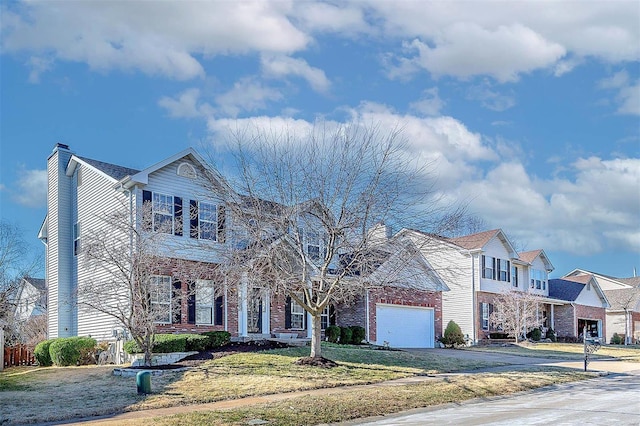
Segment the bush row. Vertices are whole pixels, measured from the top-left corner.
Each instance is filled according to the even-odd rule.
[[[156,334],[152,349],[152,353],[161,353],[199,351],[214,349],[228,344],[231,336],[229,332],[225,331],[212,331],[199,334]],[[124,344],[124,349],[128,354],[141,353],[142,351],[138,344],[132,339]]]
[[[360,326],[349,326],[341,327],[333,325],[325,328],[325,335],[328,341],[332,343],[350,344],[359,345],[365,339],[366,333],[364,328]]]
[[[62,366],[83,365],[95,363],[95,354],[96,340],[90,337],[69,337],[63,338],[50,339],[39,343],[34,350],[34,355],[39,365],[44,366],[52,366],[50,365]]]

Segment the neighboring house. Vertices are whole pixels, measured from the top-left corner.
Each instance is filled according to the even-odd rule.
[[[549,297],[568,303],[557,306],[555,310],[555,330],[558,336],[582,336],[585,326],[589,336],[605,340],[607,327],[606,318],[606,309],[609,305],[607,298],[595,279],[590,276],[571,276],[560,279],[553,279],[549,281]]]
[[[34,278],[30,277],[26,277],[21,280],[16,293],[15,302],[15,312],[14,317],[16,321],[23,322],[40,315],[45,315],[47,311],[47,291],[45,279]]]
[[[640,343],[640,277],[622,278],[618,278],[580,269],[576,269],[565,276],[566,279],[589,277],[596,282],[603,291],[610,304],[606,311],[606,342],[610,342],[615,332],[623,338],[626,344]]]
[[[428,234],[413,230],[402,230],[403,234],[413,239],[423,252],[425,257],[444,281],[449,291],[442,293],[442,319],[444,326],[451,320],[456,322],[470,342],[477,343],[488,338],[491,333],[501,331],[491,322],[491,314],[494,310],[496,299],[501,293],[512,291],[526,292],[537,296],[541,299],[537,314],[543,329],[561,330],[560,336],[579,337],[578,324],[583,324],[565,312],[571,308],[581,318],[597,320],[597,336],[604,336],[604,309],[608,304],[601,291],[596,292],[598,301],[586,296],[570,300],[557,293],[550,295],[549,274],[554,268],[543,249],[518,253],[502,230],[495,229],[460,237],[450,238]],[[591,315],[591,307],[598,311],[598,316]]]
[[[137,170],[77,156],[66,145],[57,144],[48,160],[48,213],[38,235],[46,247],[46,275],[49,301],[48,320],[50,338],[88,334],[99,340],[112,340],[122,326],[106,314],[79,309],[75,299],[86,282],[101,279],[80,255],[84,234],[100,225],[99,217],[112,210],[125,207],[129,209],[131,220],[137,220],[144,202],[152,206],[152,232],[158,223],[170,228],[167,240],[180,249],[173,256],[208,264],[211,268],[195,281],[196,291],[192,295],[188,290],[193,283],[181,282],[170,269],[160,270],[154,278],[159,290],[155,303],[158,308],[166,307],[166,320],[158,324],[157,331],[173,333],[227,330],[236,338],[261,338],[283,333],[310,338],[310,315],[284,294],[274,294],[264,288],[254,287],[242,280],[231,282],[216,277],[216,266],[224,261],[223,252],[232,244],[242,245],[243,230],[233,228],[233,220],[221,194],[213,193],[211,182],[202,176],[205,172],[215,179],[219,177],[193,149],[187,149],[143,170]],[[417,257],[403,260],[419,273],[411,273],[412,278],[419,277],[420,286],[405,286],[400,280],[392,285],[368,291],[358,297],[354,306],[327,306],[322,319],[323,329],[330,324],[364,326],[367,331],[367,338],[381,344],[387,341],[399,346],[433,347],[436,337],[442,334],[441,293],[447,286],[433,271],[425,258]],[[305,232],[302,250],[310,259],[321,254],[321,238]],[[378,268],[381,272],[390,265],[397,265],[398,259],[391,255]],[[174,299],[174,291],[189,296]],[[402,320],[396,315],[404,315],[407,320]]]

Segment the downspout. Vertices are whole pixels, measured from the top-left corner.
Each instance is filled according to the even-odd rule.
[[[472,278],[472,322],[473,344],[476,345],[477,343],[476,316],[477,298],[476,289],[476,285],[475,260],[475,256],[473,253],[471,256]]]
[[[576,331],[576,337],[578,337],[580,333],[580,330],[578,330],[577,321],[577,316],[576,307],[574,303],[572,301],[570,304],[572,308],[573,312],[573,323],[574,325],[573,330]],[[583,340],[584,338],[586,336],[583,336]]]

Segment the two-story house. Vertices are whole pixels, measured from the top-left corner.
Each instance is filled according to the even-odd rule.
[[[600,324],[598,333],[603,334],[602,322],[604,315],[595,317],[589,308],[593,303],[597,313],[603,313],[607,303],[601,292],[596,294],[597,302],[586,296],[576,301],[550,289],[549,273],[555,270],[543,249],[518,253],[502,230],[496,229],[450,239],[413,230],[401,231],[415,240],[434,269],[443,279],[449,290],[442,295],[443,324],[452,320],[460,326],[463,333],[474,343],[487,339],[492,332],[498,331],[490,319],[497,298],[500,294],[511,291],[524,292],[538,296],[539,303],[536,314],[543,329],[560,329],[565,336],[578,336],[579,319],[585,319]],[[564,314],[567,306],[572,307],[583,302],[590,306],[577,310],[570,310],[577,315],[557,315],[558,312]],[[577,318],[582,314],[589,314],[587,318]]]
[[[108,282],[108,271],[98,271],[84,260],[82,253],[84,240],[90,232],[106,225],[100,220],[106,213],[123,208],[128,211],[128,220],[141,232],[163,233],[165,255],[176,260],[208,265],[198,269],[199,276],[184,280],[166,261],[150,279],[155,289],[151,300],[160,315],[157,324],[157,331],[177,333],[227,330],[236,338],[266,337],[284,333],[310,337],[310,316],[286,294],[272,293],[267,286],[254,285],[242,279],[232,280],[218,272],[231,247],[242,246],[249,230],[237,227],[228,200],[215,181],[224,179],[192,149],[187,149],[142,170],[137,170],[79,156],[62,144],[57,144],[48,160],[48,212],[38,236],[46,246],[46,275],[49,301],[48,318],[50,338],[88,334],[99,340],[111,340],[123,326],[110,315],[83,307],[83,289],[91,283]],[[447,288],[432,271],[425,259],[419,257],[409,267],[420,269],[422,288],[395,283],[392,288],[372,290],[360,298],[362,309],[343,306],[328,306],[323,314],[323,328],[330,324],[364,326],[371,341],[391,341],[397,346],[432,347],[441,330],[440,293]],[[313,230],[301,232],[302,249],[310,264],[322,255],[323,237]],[[412,341],[405,339],[395,340],[389,336],[406,328],[396,315],[405,312],[420,312],[415,315],[419,336]],[[271,214],[276,214],[278,206],[261,199]],[[394,257],[390,256],[377,266],[381,270],[394,262]],[[151,208],[149,218],[140,217],[146,206]]]

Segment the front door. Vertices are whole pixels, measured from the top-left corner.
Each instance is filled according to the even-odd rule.
[[[247,329],[247,333],[262,333],[262,314],[263,310],[262,289],[256,288],[252,288],[249,292],[248,302]]]

